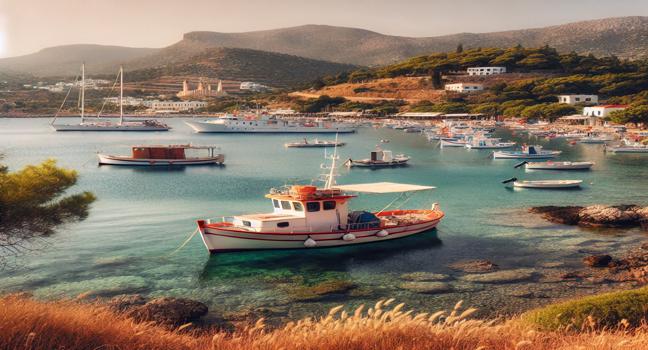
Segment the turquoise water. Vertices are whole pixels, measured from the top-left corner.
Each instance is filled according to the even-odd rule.
[[[516,311],[556,298],[608,288],[605,284],[582,288],[550,278],[558,273],[581,266],[580,259],[588,253],[600,251],[621,253],[646,235],[638,231],[589,231],[551,224],[525,212],[528,206],[606,203],[648,203],[648,155],[605,155],[601,145],[569,145],[563,140],[530,140],[501,129],[498,134],[506,139],[543,144],[548,149],[563,149],[562,159],[596,161],[593,172],[528,172],[513,168],[514,160],[491,160],[488,150],[440,149],[421,135],[386,129],[361,128],[357,134],[339,136],[348,145],[339,149],[343,158],[364,158],[380,139],[392,140],[384,148],[412,156],[410,167],[390,169],[340,169],[339,183],[390,181],[438,186],[430,195],[416,195],[406,206],[427,207],[436,201],[447,214],[437,230],[406,239],[373,245],[322,250],[241,253],[210,256],[197,236],[178,252],[170,255],[195,228],[195,219],[272,210],[269,201],[263,197],[269,188],[297,182],[307,182],[319,175],[324,151],[316,149],[284,149],[283,143],[300,139],[297,135],[223,135],[195,134],[178,119],[168,121],[175,129],[165,133],[57,133],[51,130],[46,119],[0,119],[0,149],[5,155],[4,161],[13,169],[55,157],[61,166],[79,170],[80,181],[72,191],[91,190],[98,198],[87,220],[62,227],[55,235],[34,243],[37,250],[18,258],[13,267],[0,273],[0,289],[4,291],[28,290],[43,298],[73,297],[86,292],[100,297],[124,293],[141,293],[152,296],[181,296],[202,300],[218,313],[242,313],[262,307],[274,317],[297,317],[342,303],[357,304],[391,296],[418,308],[435,311],[463,299],[486,314]],[[96,166],[95,152],[128,153],[130,145],[140,143],[179,143],[218,144],[226,155],[226,167],[193,167],[170,170]],[[463,282],[462,273],[447,267],[458,260],[490,259],[504,269],[528,268],[537,272],[532,280],[512,284],[482,285]],[[402,288],[400,274],[423,271],[451,274],[454,292],[432,295],[418,294]],[[510,190],[499,182],[514,176],[522,179],[567,178],[584,179],[584,189],[575,191]],[[355,285],[353,290],[327,296],[317,303],[303,300],[294,292],[325,281]],[[360,197],[352,205],[359,209],[380,209],[393,199],[390,195]],[[541,291],[548,298],[515,298],[512,293],[521,290]]]

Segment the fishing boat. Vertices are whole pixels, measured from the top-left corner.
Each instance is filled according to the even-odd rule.
[[[594,164],[593,162],[573,162],[569,161],[559,162],[548,161],[546,162],[524,162],[516,166],[517,167],[524,165],[527,170],[587,170],[591,169]]]
[[[615,153],[648,153],[648,145],[642,144],[638,142],[632,142],[628,140],[624,140],[623,145],[613,146],[607,146],[605,149],[606,152]]]
[[[505,184],[512,183],[512,186],[516,188],[525,188],[548,189],[562,189],[577,188],[581,186],[582,180],[519,180],[515,178],[507,180],[501,182]]]
[[[193,120],[184,122],[189,126],[197,133],[355,133],[354,127],[339,123],[322,121],[301,123],[291,121],[287,121],[270,115],[258,115],[244,117],[240,117],[232,115],[226,115],[215,119],[203,120]]]
[[[334,247],[379,242],[412,236],[435,228],[445,214],[433,203],[430,209],[386,209],[376,212],[350,210],[350,203],[359,193],[378,194],[393,193],[408,199],[415,193],[431,190],[435,187],[385,182],[348,185],[339,185],[335,183],[337,151],[329,158],[333,159],[329,174],[324,175],[325,185],[321,188],[314,186],[293,186],[281,189],[273,189],[266,195],[272,206],[272,212],[261,214],[249,214],[225,217],[218,220],[197,220],[198,230],[207,249],[212,253],[280,249],[308,249]]]
[[[604,144],[607,142],[612,141],[614,140],[613,136],[609,135],[592,135],[594,136],[589,136],[583,137],[578,140],[579,143],[586,144]]]
[[[167,131],[172,128],[165,124],[153,119],[126,121],[124,120],[123,105],[123,67],[120,67],[118,78],[120,82],[120,87],[119,104],[120,110],[119,121],[116,123],[109,121],[104,121],[100,120],[105,102],[101,109],[94,120],[88,121],[88,117],[85,114],[85,64],[83,64],[81,70],[81,86],[79,99],[80,107],[80,116],[81,120],[79,124],[56,124],[56,120],[66,101],[73,87],[71,87],[59,109],[50,124],[56,131],[136,131],[140,132],[145,131]]]
[[[130,156],[98,154],[99,161],[99,165],[145,166],[183,166],[198,165],[223,164],[225,159],[225,155],[214,152],[219,148],[215,146],[198,146],[187,144],[185,145],[148,145],[132,146]],[[186,150],[204,150],[208,154],[200,156],[193,156],[187,157]]]
[[[354,160],[350,158],[344,164],[349,167],[364,167],[377,168],[388,167],[405,166],[410,159],[410,157],[402,154],[393,155],[392,151],[386,150],[381,149],[380,147],[376,147],[376,149],[370,153],[370,158],[366,159],[358,160]]]
[[[467,145],[467,141],[462,139],[456,138],[441,138],[439,144],[441,148],[452,147],[464,147]]]
[[[523,149],[519,151],[497,151],[493,152],[493,158],[498,159],[541,159],[554,158],[562,153],[561,151],[543,150],[541,146],[535,145],[537,146],[523,146]]]
[[[292,148],[313,148],[330,147],[343,146],[347,143],[335,141],[320,140],[316,139],[312,141],[308,141],[305,137],[302,141],[285,143],[285,147]]]
[[[465,145],[466,148],[471,149],[504,149],[513,147],[517,144],[514,142],[502,142],[497,138],[477,137],[475,138],[471,138]]]

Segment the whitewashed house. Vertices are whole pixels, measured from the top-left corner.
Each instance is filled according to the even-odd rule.
[[[583,115],[592,117],[605,118],[609,116],[612,112],[625,109],[628,107],[625,105],[600,105],[594,106],[584,107],[583,111]]]
[[[595,105],[598,104],[598,95],[580,94],[568,94],[566,95],[558,95],[558,102],[561,103],[573,105],[580,104],[591,104]]]
[[[503,67],[494,66],[490,67],[471,67],[467,69],[467,71],[468,75],[473,76],[484,76],[491,75],[502,74],[506,73],[506,67]]]
[[[468,93],[482,91],[484,88],[482,84],[472,83],[454,83],[452,84],[447,84],[443,87],[446,91],[450,91],[464,93]]]

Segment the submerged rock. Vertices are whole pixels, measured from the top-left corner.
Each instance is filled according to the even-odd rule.
[[[425,272],[413,272],[411,273],[406,273],[401,275],[400,278],[404,280],[411,281],[446,281],[452,278],[449,275],[437,273]]]
[[[643,207],[635,205],[618,205],[614,206],[604,205],[594,205],[586,207],[572,206],[551,206],[533,207],[528,211],[540,214],[546,219],[555,223],[570,225],[577,225],[587,227],[607,227],[612,228],[641,227],[648,230],[648,207]]]
[[[448,283],[442,282],[418,281],[420,282],[405,282],[400,285],[400,288],[418,293],[433,294],[441,293],[445,293],[449,292],[453,290],[452,286]]]
[[[287,292],[289,298],[295,301],[316,301],[327,298],[332,295],[339,295],[344,294],[356,288],[358,285],[346,280],[342,280],[334,279],[330,280],[324,281],[314,285],[306,285],[296,286],[290,285],[286,292]]]
[[[594,267],[608,267],[612,261],[612,257],[609,255],[591,255],[584,258],[583,261],[587,266]]]
[[[497,270],[499,267],[498,265],[488,260],[483,260],[467,260],[455,262],[449,265],[450,268],[468,273],[478,273],[489,272]]]
[[[534,273],[532,270],[524,269],[517,269],[515,270],[505,270],[487,273],[479,274],[472,274],[466,275],[461,277],[461,279],[466,281],[480,283],[511,283],[515,282],[528,280],[534,277]]]

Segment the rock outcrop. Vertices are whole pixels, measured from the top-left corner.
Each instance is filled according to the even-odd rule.
[[[113,298],[108,302],[108,306],[115,312],[123,313],[132,318],[138,321],[152,321],[158,324],[170,327],[176,327],[191,322],[197,321],[208,313],[208,307],[203,303],[189,299],[165,297],[148,300],[140,295],[121,295]]]
[[[529,212],[541,214],[546,219],[552,222],[567,225],[576,225],[584,227],[628,228],[633,227],[641,227],[648,230],[648,206],[644,207],[636,205],[618,205],[614,206],[602,205],[594,205],[586,207],[576,206],[552,206],[532,207]]]

